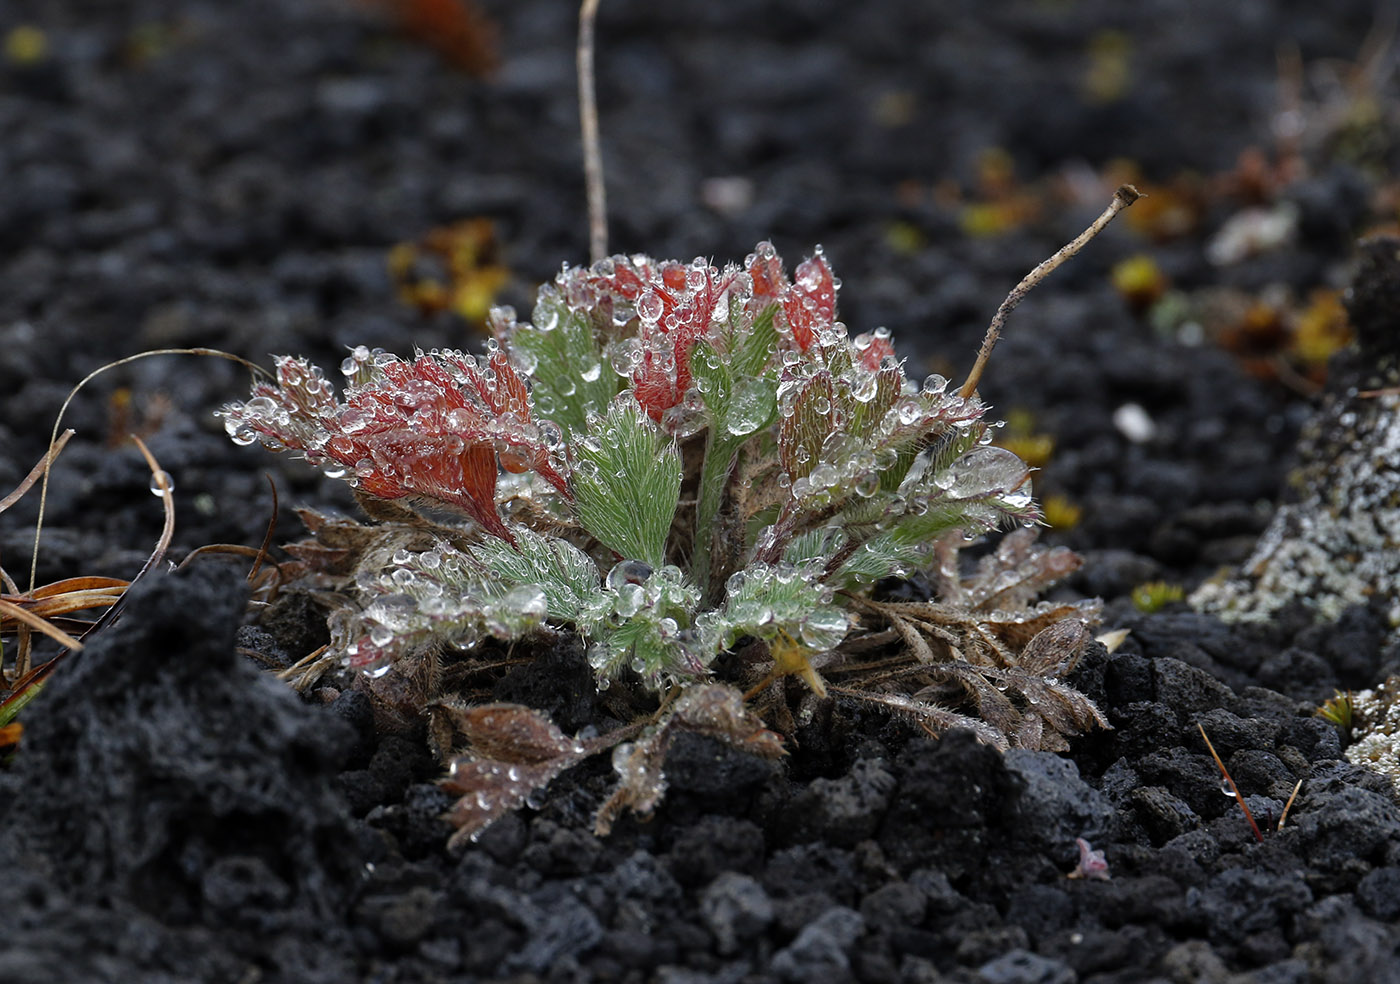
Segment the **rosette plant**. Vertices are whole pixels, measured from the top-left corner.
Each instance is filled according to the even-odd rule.
[[[331,619],[334,652],[375,679],[493,637],[512,640],[552,627],[580,635],[600,689],[622,680],[660,693],[680,684],[714,686],[712,665],[719,653],[743,649],[751,698],[791,675],[820,697],[829,695],[823,667],[841,668],[844,684],[829,688],[913,717],[929,731],[968,725],[997,746],[1063,747],[1063,737],[1103,720],[1090,702],[1056,679],[1080,655],[1093,606],[1029,605],[1034,593],[1076,566],[1068,550],[1041,550],[1018,534],[966,579],[958,574],[958,547],[997,527],[1036,523],[1029,466],[993,443],[986,407],[976,394],[952,391],[943,376],[909,380],[885,329],[852,335],[837,317],[838,282],[820,249],[788,275],[770,243],[761,243],[740,266],[616,256],[563,272],[540,290],[530,323],[497,308],[484,356],[437,349],[407,359],[360,346],[345,359],[341,393],[319,369],[298,358],[279,358],[275,383],[255,383],[251,398],[221,410],[233,441],[295,452],[353,488],[379,523],[345,540],[344,524],[316,517],[320,547],[302,545],[298,555],[350,599]],[[929,568],[939,597],[900,605],[871,598],[879,580]],[[750,745],[757,726],[742,706],[716,698]],[[857,656],[883,647],[882,673],[861,675]],[[697,720],[698,698],[657,734]],[[634,761],[661,754],[626,746]],[[573,747],[552,731],[545,744]],[[486,798],[493,811],[512,796]],[[339,528],[341,547],[325,541]]]

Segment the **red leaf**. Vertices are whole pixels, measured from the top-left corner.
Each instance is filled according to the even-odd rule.
[[[830,266],[819,251],[799,265],[795,272],[795,281],[783,291],[782,300],[784,312],[798,348],[804,352],[809,350],[817,332],[821,329],[830,327],[834,323],[836,289]]]

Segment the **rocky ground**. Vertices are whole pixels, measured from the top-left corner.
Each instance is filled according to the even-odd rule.
[[[1138,585],[1161,580],[1186,589],[1246,558],[1274,510],[1334,344],[1307,344],[1346,280],[1355,237],[1396,221],[1388,21],[1373,3],[1038,3],[718,1],[688,8],[604,0],[599,81],[614,250],[738,260],[766,237],[792,262],[821,241],[843,283],[840,309],[853,330],[888,325],[911,360],[953,376],[966,371],[988,318],[1010,285],[1095,216],[1124,178],[1151,194],[1018,309],[981,389],[1015,433],[1052,439],[1036,491],[1062,508],[1046,538],[1082,550],[1087,563],[1065,594],[1106,599],[1105,627],[1132,630],[1114,654],[1094,649],[1077,676],[1114,726],[1077,741],[1070,755],[993,751],[958,733],[936,741],[869,711],[834,703],[777,765],[690,738],[671,752],[669,798],[649,823],[628,818],[603,840],[589,830],[610,779],[605,761],[582,766],[458,855],[448,853],[435,765],[418,735],[377,737],[367,698],[349,691],[327,706],[297,698],[239,650],[302,656],[325,638],[324,619],[293,603],[249,627],[243,566],[212,557],[133,589],[122,619],[66,664],[23,716],[24,738],[0,773],[0,978],[9,981],[878,981],[1055,982],[1400,980],[1400,811],[1388,780],[1346,762],[1340,730],[1311,713],[1336,688],[1368,688],[1400,666],[1382,598],[1317,625],[1303,602],[1241,628],[1173,601],[1147,615],[1130,598]],[[254,360],[292,351],[333,367],[348,346],[477,345],[472,319],[408,304],[388,262],[394,246],[465,218],[490,219],[493,246],[472,268],[477,288],[528,311],[535,284],[587,254],[568,3],[483,2],[499,32],[497,69],[480,79],[405,30],[405,9],[343,1],[8,0],[0,25],[0,492],[12,489],[41,455],[65,394],[102,363],[156,347],[214,346]],[[177,485],[176,560],[203,543],[260,544],[272,509],[265,472],[280,488],[279,537],[297,536],[296,504],[352,510],[346,491],[302,466],[230,444],[211,411],[246,392],[244,370],[220,360],[167,355],[110,371],[78,394],[63,420],[78,431],[51,480],[37,577],[135,574],[161,529],[144,462],[123,434],[139,431]],[[566,644],[494,684],[493,696],[547,708],[566,729],[586,727],[591,694],[580,653]],[[0,518],[0,564],[25,582],[38,498],[34,492]],[[1258,843],[1199,739],[1204,725],[1266,832]],[[1106,853],[1111,879],[1071,880],[1079,837]],[[1305,782],[1282,830],[1272,831],[1297,780]]]

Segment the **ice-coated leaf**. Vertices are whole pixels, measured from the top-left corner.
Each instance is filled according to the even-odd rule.
[[[891,535],[877,535],[854,550],[832,579],[832,583],[850,590],[856,590],[866,588],[882,578],[902,572],[906,575],[921,566],[923,541],[919,539],[905,542]]]
[[[1031,527],[1013,531],[1004,536],[994,553],[981,559],[974,575],[961,586],[957,601],[975,609],[1024,608],[1038,594],[1078,570],[1083,559],[1066,547],[1046,548],[1036,544],[1038,529]]]
[[[509,541],[511,537],[495,506],[498,465],[511,473],[533,470],[562,492],[567,491],[546,437],[532,418],[528,389],[501,351],[494,352],[483,367],[475,357],[452,351],[419,352],[411,361],[358,349],[348,360],[347,374],[355,379],[340,403],[321,371],[299,359],[280,358],[277,387],[257,383],[248,402],[227,405],[221,412],[230,436],[240,445],[259,440],[272,449],[297,451],[331,475],[351,482],[362,496],[392,500],[412,497],[465,512],[489,533]]]
[[[444,542],[426,551],[397,550],[391,566],[372,574],[364,572],[359,579],[359,589],[365,605],[346,625],[342,637],[333,641],[355,667],[380,668],[413,652],[450,646],[469,648],[486,635],[507,639],[518,638],[538,628],[550,614],[548,593],[541,583],[488,573],[481,562]],[[513,557],[512,548],[503,543],[486,547],[489,556]],[[532,569],[518,562],[514,575],[525,577]]]
[[[996,494],[1006,498],[1020,495],[1027,485],[1029,478],[1029,469],[1025,462],[1009,450],[994,446],[984,446],[973,448],[933,475],[931,482],[951,499],[984,499]]]
[[[595,563],[582,550],[562,538],[544,535],[520,526],[516,531],[516,549],[487,540],[472,547],[470,556],[479,568],[483,585],[497,580],[504,589],[526,584],[537,584],[543,591],[547,602],[549,618],[572,623],[597,603],[601,588],[601,576]]]
[[[347,624],[337,644],[356,666],[379,666],[413,652],[448,646],[468,648],[486,635],[512,640],[535,630],[547,618],[562,623],[581,623],[591,618],[604,598],[595,563],[572,543],[522,527],[516,527],[515,547],[499,539],[485,539],[460,550],[441,540],[428,549],[394,548],[395,540],[387,540],[392,556],[380,550],[378,564],[368,555],[361,555],[362,573],[357,582],[364,605]]]
[[[716,625],[725,631],[720,645],[726,648],[741,636],[753,635],[768,639],[783,633],[813,650],[830,649],[840,643],[850,629],[851,619],[844,609],[835,604],[833,592],[818,581],[825,565],[810,562],[801,569],[782,562],[776,565],[754,564],[732,575],[726,584],[726,599]]]
[[[770,425],[776,413],[776,386],[772,380],[746,373],[749,366],[761,366],[772,356],[768,348],[776,337],[770,311],[761,317],[751,333],[735,343],[740,350],[737,359],[728,359],[706,341],[697,342],[692,351],[692,373],[710,418],[697,495],[693,568],[697,583],[708,587],[713,538],[719,534],[716,519],[725,499],[725,493],[740,447],[752,436]]]
[[[579,520],[585,530],[622,558],[641,560],[656,568],[664,563],[666,541],[678,504],[682,467],[677,449],[631,398],[620,398],[610,403],[605,414],[593,418],[584,437],[572,444],[573,467],[570,483]]]
[[[736,376],[756,378],[763,376],[766,369],[772,364],[778,347],[779,337],[775,321],[777,305],[769,305],[759,312],[746,330],[739,328],[731,328],[731,356],[729,361]]]
[[[630,666],[653,690],[701,672],[716,650],[706,647],[687,630],[701,597],[697,589],[688,583],[679,568],[667,566],[655,570],[636,560],[622,560],[609,572],[605,582],[605,590],[588,623],[580,627],[592,642],[587,656],[600,682],[610,681]]]
[[[899,398],[903,381],[903,373],[897,366],[891,366],[856,376],[851,388],[852,408],[850,432],[863,437],[869,437],[875,432],[875,428],[884,420]]]
[[[533,385],[533,397],[540,417],[554,422],[562,428],[565,440],[583,432],[588,412],[602,412],[620,388],[621,379],[606,363],[586,310],[571,310],[556,285],[547,285],[540,290],[531,324],[507,324],[497,332],[518,363],[528,366]]]

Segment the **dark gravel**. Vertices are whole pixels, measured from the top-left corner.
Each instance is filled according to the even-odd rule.
[[[1294,243],[1223,269],[1207,262],[1203,245],[1245,200],[1213,192],[1199,226],[1161,243],[1121,221],[1017,310],[982,390],[1002,411],[1024,410],[1056,443],[1038,486],[1083,508],[1078,526],[1048,534],[1089,558],[1068,592],[1105,596],[1108,626],[1133,630],[1117,653],[1091,652],[1077,679],[1115,726],[1077,741],[1071,755],[999,754],[956,732],[934,742],[869,711],[836,705],[779,766],[698,738],[677,741],[667,766],[672,792],[650,823],[626,817],[601,841],[589,821],[608,786],[606,763],[588,763],[556,782],[543,806],[504,819],[458,857],[445,852],[444,797],[422,734],[377,737],[368,701],[351,693],[326,706],[299,701],[238,654],[238,645],[296,660],[325,637],[309,605],[247,627],[241,571],[216,558],[138,586],[121,620],[65,665],[25,714],[22,746],[0,773],[0,981],[95,981],[944,982],[1339,982],[1400,980],[1400,809],[1387,781],[1344,762],[1340,735],[1310,711],[1336,687],[1367,687],[1394,664],[1381,615],[1360,607],[1325,627],[1288,608],[1273,622],[1243,630],[1175,604],[1145,616],[1126,597],[1145,580],[1193,584],[1246,554],[1278,497],[1309,402],[1218,348],[1164,338],[1113,289],[1107,271],[1122,256],[1147,251],[1180,289],[1338,286],[1395,148],[1383,124],[1308,143],[1308,178],[1284,191],[1301,215]],[[587,252],[574,103],[572,3],[483,0],[503,35],[499,73],[474,81],[395,29],[381,7],[349,1],[6,0],[0,28],[41,27],[48,52],[35,62],[0,52],[0,493],[39,459],[66,391],[103,362],[155,347],[215,346],[255,360],[290,351],[334,366],[351,343],[398,349],[479,342],[478,328],[402,306],[384,264],[390,246],[462,217],[489,216],[511,275],[500,299],[528,311],[533,285]],[[1303,106],[1321,120],[1328,65],[1355,59],[1379,11],[1372,2],[1108,3],[725,0],[689,6],[606,0],[600,22],[600,87],[614,249],[735,260],[769,237],[792,264],[820,240],[843,281],[842,316],[860,330],[887,323],[914,360],[951,375],[965,371],[989,315],[1015,280],[1093,217],[1108,198],[1064,191],[1119,159],[1135,160],[1145,181],[1228,173],[1246,148],[1273,148],[1279,53],[1293,43],[1311,72]],[[245,392],[243,369],[219,360],[162,356],[112,371],[78,394],[64,420],[79,431],[52,475],[38,578],[135,573],[161,526],[143,461],[121,434],[138,428],[178,486],[175,558],[206,542],[260,543],[272,508],[264,472],[280,489],[279,536],[295,536],[294,504],[351,509],[345,490],[292,463],[230,445],[210,411]],[[996,237],[967,235],[941,187],[975,187],[987,147],[1004,148],[1041,211]],[[576,646],[562,645],[542,673],[507,676],[495,696],[546,708],[571,730],[595,713]],[[1305,779],[1286,826],[1257,844],[1199,740],[1203,723],[1264,827]],[[27,566],[37,494],[0,516],[0,561],[17,577]],[[1107,853],[1112,880],[1070,880],[1080,836]],[[1112,422],[1125,403],[1143,408],[1155,432],[1138,441]]]

